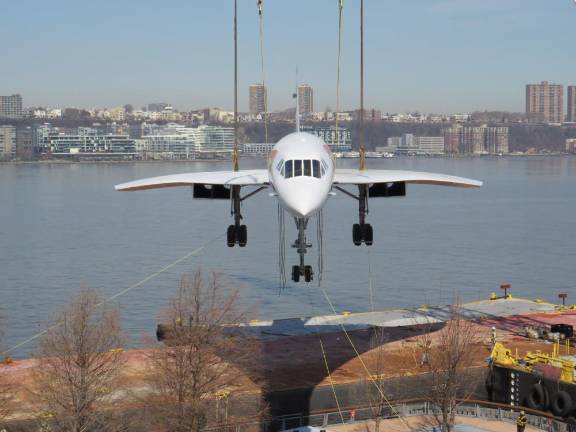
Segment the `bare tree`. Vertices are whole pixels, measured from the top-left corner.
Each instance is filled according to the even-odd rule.
[[[39,365],[34,371],[35,385],[32,391],[45,412],[52,430],[78,432],[113,430],[112,422],[109,422],[113,396],[123,363],[121,348],[124,341],[120,328],[118,308],[102,303],[96,292],[90,289],[83,289],[49,323],[45,334],[41,337],[39,345]]]
[[[240,369],[242,365],[258,362],[258,346],[237,325],[246,321],[246,314],[238,307],[238,291],[228,289],[218,275],[213,274],[205,281],[199,270],[192,277],[182,276],[177,294],[163,315],[163,320],[166,339],[164,346],[153,351],[150,357],[152,395],[150,400],[159,412],[158,419],[163,427],[174,432],[200,431],[209,421],[222,424],[228,424],[239,419],[234,417],[230,404],[235,394],[246,385],[246,376]],[[241,417],[258,416],[261,411],[259,407],[242,407]],[[215,406],[216,415],[211,414]]]
[[[366,378],[365,386],[367,399],[371,412],[371,417],[373,420],[373,432],[380,432],[381,422],[388,412],[390,405],[386,395],[386,390],[384,386],[386,381],[385,373],[387,364],[386,359],[385,345],[387,341],[387,338],[384,327],[373,326],[370,344],[371,351],[366,361],[370,376]],[[370,430],[369,424],[367,422],[367,429]]]
[[[471,369],[474,359],[480,355],[480,337],[477,326],[463,317],[461,305],[458,304],[451,306],[449,319],[438,332],[426,332],[419,337],[419,346],[422,350],[421,365],[428,373],[429,384],[424,395],[433,408],[434,423],[444,432],[452,432],[455,421],[456,409],[462,400],[468,399],[477,388],[478,380]]]

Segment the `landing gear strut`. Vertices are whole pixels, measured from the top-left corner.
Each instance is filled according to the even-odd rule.
[[[363,243],[370,247],[373,243],[373,230],[371,224],[366,223],[366,217],[369,212],[368,205],[368,185],[360,184],[362,185],[358,185],[359,191],[358,199],[359,207],[359,223],[353,224],[352,235],[354,245],[359,246]]]
[[[312,282],[314,274],[311,265],[305,265],[304,258],[307,251],[312,245],[306,242],[305,232],[308,221],[308,219],[295,219],[296,224],[298,231],[298,238],[291,247],[296,248],[299,255],[300,264],[292,266],[292,281],[299,282],[302,275],[304,278],[305,282]]]
[[[234,225],[230,225],[227,230],[227,243],[228,247],[233,247],[236,243],[241,247],[245,247],[247,243],[247,226],[241,224],[242,217],[241,212],[241,203],[242,199],[240,196],[240,186],[232,186],[231,193],[231,213],[234,218]]]

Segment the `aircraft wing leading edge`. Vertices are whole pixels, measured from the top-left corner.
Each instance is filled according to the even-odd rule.
[[[269,181],[268,171],[264,169],[258,170],[223,171],[188,173],[155,177],[143,179],[121,184],[115,186],[115,191],[133,191],[171,187],[186,186],[191,186],[195,184],[212,185],[235,185],[239,186],[260,185],[267,185]]]
[[[412,171],[394,170],[374,170],[370,169],[366,170],[352,169],[336,169],[333,184],[366,184],[389,183],[402,182],[416,184],[420,184],[437,185],[468,188],[481,187],[483,183],[481,181],[460,177],[442,174]]]

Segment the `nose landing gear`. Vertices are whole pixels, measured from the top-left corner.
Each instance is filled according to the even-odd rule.
[[[312,282],[314,273],[311,265],[305,265],[304,258],[308,248],[312,247],[312,245],[306,242],[305,232],[308,220],[306,219],[295,219],[296,224],[298,231],[298,238],[291,247],[296,248],[299,255],[300,263],[301,264],[292,266],[292,281],[296,282],[296,283],[300,281],[300,277],[303,276],[305,282]]]

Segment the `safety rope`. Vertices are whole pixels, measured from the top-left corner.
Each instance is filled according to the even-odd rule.
[[[341,58],[341,43],[343,23],[343,12],[344,0],[339,0],[339,10],[338,33],[337,63],[336,94],[336,108],[335,131],[337,142],[338,148],[340,145],[339,122],[340,103],[340,80]]]
[[[369,281],[368,281],[370,305],[371,307],[371,312],[375,312],[374,302],[373,281],[372,269],[371,250],[370,246],[368,249],[368,275]]]
[[[179,258],[157,271],[152,273],[136,283],[105,299],[96,305],[96,307],[102,306],[124,295],[134,289],[139,287],[184,261],[196,255],[205,249],[205,248],[223,237],[223,234],[217,237],[204,243],[204,244]],[[17,349],[37,339],[57,327],[61,325],[61,323],[57,323],[19,343],[0,353],[3,357]]]
[[[322,340],[318,332],[318,337],[327,373],[328,378],[332,391],[342,423],[344,424],[345,422],[339,401],[336,392],[329,366],[326,354]]]
[[[262,84],[264,91],[264,117],[265,139],[264,143],[268,143],[268,96],[265,81],[266,83],[265,74],[264,49],[263,16],[263,0],[257,0],[257,4],[259,19],[259,36],[260,56],[261,70],[262,80]]]
[[[322,340],[320,331],[317,324],[313,324],[316,334],[318,338],[324,363],[326,370],[328,379],[331,389],[338,411],[341,421],[344,425],[345,422],[341,407],[336,391],[329,365],[326,352]],[[314,303],[311,299],[312,290],[307,290],[309,299],[308,304],[310,304],[314,310],[314,315],[319,315],[321,314],[316,307]]]
[[[340,320],[339,324],[354,352],[356,356],[359,360],[368,377],[386,403],[390,408],[393,414],[400,418],[408,430],[412,430],[410,426],[406,420],[393,406],[385,395],[383,391],[377,383],[367,367],[365,363],[351,338],[343,323]],[[336,310],[325,289],[321,285],[320,287],[324,296],[328,303],[334,315],[338,315]]]

